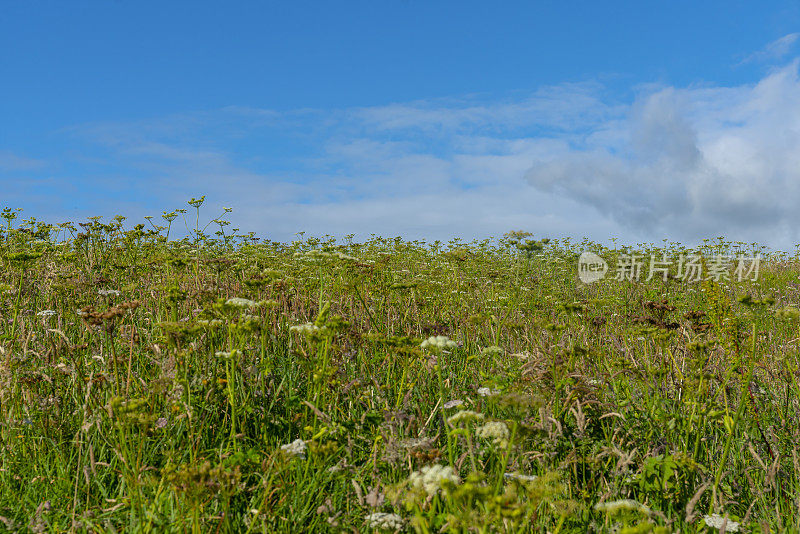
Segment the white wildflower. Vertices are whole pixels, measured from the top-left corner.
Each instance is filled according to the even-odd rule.
[[[634,500],[628,499],[623,499],[621,500],[610,501],[596,504],[594,507],[595,511],[603,512],[607,514],[612,514],[619,511],[635,511],[649,516],[652,512],[649,507]]]
[[[368,523],[368,527],[372,529],[396,531],[400,531],[403,527],[404,523],[403,519],[397,514],[391,513],[377,512],[371,514],[366,517],[366,522]]]
[[[487,397],[496,395],[500,393],[501,392],[497,389],[493,389],[488,387],[482,387],[477,389],[477,394],[482,397]]]
[[[443,409],[448,409],[463,405],[464,401],[459,399],[455,399],[447,402],[443,404]]]
[[[54,316],[58,313],[57,312],[53,310],[44,310],[37,312],[37,314],[36,315],[40,317],[47,318]]]
[[[238,297],[234,297],[227,300],[226,303],[228,305],[239,308],[253,308],[258,306],[258,303],[252,300]]]
[[[703,516],[704,521],[706,525],[716,530],[722,529],[724,524],[724,532],[738,532],[740,524],[738,522],[732,521],[725,516],[714,513],[715,514]]]
[[[446,336],[432,336],[422,342],[420,346],[424,349],[427,348],[434,350],[438,350],[453,349],[457,347],[457,344]]]
[[[508,440],[510,436],[510,432],[506,424],[502,422],[497,421],[495,422],[488,422],[476,429],[476,436],[486,439],[491,439],[494,443],[496,445],[500,447],[506,447],[508,444]]]
[[[304,440],[298,438],[292,442],[288,444],[282,445],[281,448],[285,453],[291,457],[295,457],[304,458],[307,446]]]
[[[101,289],[97,291],[100,296],[108,297],[110,296],[117,297],[121,294],[119,290],[115,290],[111,289],[109,290]]]
[[[468,424],[479,420],[483,420],[484,415],[470,410],[461,410],[447,419],[448,423],[453,426],[457,426],[460,424]]]
[[[299,334],[308,335],[319,331],[321,328],[312,323],[309,322],[301,325],[290,326],[289,330],[299,333]]]
[[[419,471],[413,472],[409,478],[409,482],[412,487],[417,490],[423,490],[427,495],[431,496],[435,495],[448,484],[459,484],[460,478],[455,472],[451,466],[436,465],[426,466]]]

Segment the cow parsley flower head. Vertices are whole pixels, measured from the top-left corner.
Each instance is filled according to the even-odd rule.
[[[477,389],[477,394],[482,397],[488,397],[496,395],[500,393],[501,392],[497,389],[493,389],[488,387],[482,387]]]
[[[290,457],[295,457],[304,458],[307,447],[305,441],[299,438],[288,444],[281,445],[281,449]]]
[[[319,331],[320,327],[310,322],[300,325],[290,326],[289,330],[303,335],[307,335],[315,333]]]
[[[101,289],[97,291],[100,296],[108,297],[110,296],[117,297],[121,294],[119,290],[115,290],[111,289],[109,290]]]
[[[439,464],[425,466],[419,471],[413,472],[409,478],[410,486],[415,489],[424,491],[427,495],[432,496],[436,495],[440,490],[444,489],[449,485],[456,485],[460,483],[460,478],[455,472],[451,466],[443,466]]]
[[[448,423],[453,426],[458,426],[461,424],[468,424],[479,420],[483,420],[484,415],[470,410],[461,410],[447,419]]]
[[[456,343],[446,336],[432,336],[422,342],[420,346],[424,349],[439,350],[453,349],[457,347]]]
[[[227,300],[226,303],[227,305],[239,308],[254,308],[258,306],[258,303],[252,300],[244,298],[238,297],[234,297]]]
[[[402,518],[397,514],[392,513],[376,512],[365,517],[369,528],[380,530],[399,531],[403,528],[404,522]]]
[[[54,316],[58,313],[57,312],[53,310],[44,310],[37,312],[37,314],[36,315],[40,317],[47,318]]]
[[[715,514],[703,516],[704,521],[706,525],[716,530],[722,529],[724,524],[725,526],[724,532],[739,532],[740,523],[733,521],[724,516],[714,513]]]
[[[479,437],[492,440],[494,444],[502,448],[507,446],[510,435],[510,431],[505,423],[497,421],[488,422],[476,429],[476,435]]]

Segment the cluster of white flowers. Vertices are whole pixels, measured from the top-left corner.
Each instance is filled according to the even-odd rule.
[[[645,515],[650,515],[652,512],[649,507],[634,500],[628,499],[610,501],[596,504],[594,507],[595,511],[603,512],[607,514],[612,514],[619,511],[633,511],[641,513]]]
[[[282,445],[281,448],[285,453],[291,457],[295,457],[304,458],[307,447],[305,441],[299,438],[290,443]]]
[[[369,515],[366,518],[367,523],[369,528],[381,530],[400,531],[403,527],[404,523],[403,519],[397,514],[391,513],[377,512]]]
[[[58,313],[57,312],[53,310],[44,310],[37,312],[37,314],[36,315],[40,317],[47,318],[54,316]]]
[[[501,392],[497,389],[493,389],[488,387],[482,387],[477,389],[477,394],[482,397],[487,397],[497,395]]]
[[[508,444],[508,440],[510,436],[510,432],[506,424],[498,421],[488,422],[476,429],[476,436],[486,439],[491,439],[498,447],[506,447]]]
[[[420,344],[421,348],[425,349],[425,348],[442,350],[449,349],[453,349],[457,347],[457,344],[446,336],[432,336],[427,339]]]
[[[297,332],[297,333],[305,335],[311,334],[319,331],[321,328],[312,323],[309,322],[304,324],[292,326],[288,329],[291,331]]]
[[[110,290],[101,289],[97,291],[100,296],[102,296],[106,297],[110,296],[117,297],[121,294],[119,290],[114,290],[112,289]]]
[[[714,513],[715,514],[704,516],[704,521],[706,525],[716,530],[722,529],[723,525],[725,525],[724,532],[738,532],[740,525],[738,522],[732,521],[725,516]]]
[[[443,409],[448,409],[460,406],[464,404],[464,401],[459,399],[456,399],[445,402],[443,405]]]
[[[453,426],[457,426],[461,424],[468,424],[479,420],[483,420],[484,415],[470,410],[461,410],[447,419],[448,423]]]
[[[415,489],[424,491],[427,495],[432,496],[441,490],[445,484],[449,483],[456,484],[460,483],[460,478],[455,472],[451,466],[443,466],[439,464],[429,466],[425,466],[419,471],[413,472],[409,478],[410,485]]]
[[[234,297],[227,300],[226,303],[228,305],[239,308],[253,308],[258,306],[258,303],[252,300],[244,298],[238,297]]]

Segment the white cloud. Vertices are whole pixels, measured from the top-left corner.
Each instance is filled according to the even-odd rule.
[[[749,55],[739,63],[742,64],[753,62],[762,62],[778,60],[786,56],[791,50],[793,46],[800,36],[800,33],[791,33],[767,44],[764,48]]]
[[[798,238],[800,193],[800,83],[797,76],[797,63],[769,74],[753,87],[686,89],[666,88],[640,96],[630,109],[627,120],[615,125],[614,141],[588,149],[573,149],[559,157],[539,160],[527,173],[527,180],[538,190],[552,192],[595,208],[625,228],[646,230],[646,234],[693,240],[710,234],[759,241],[784,247],[793,245]]]
[[[577,83],[545,87],[523,97],[498,101],[485,99],[478,96],[432,100],[355,109],[351,113],[352,117],[365,128],[376,131],[413,130],[430,134],[438,132],[450,133],[466,129],[481,129],[498,134],[520,128],[540,127],[559,130],[584,128],[615,113],[615,107],[601,100],[602,86],[595,83]]]

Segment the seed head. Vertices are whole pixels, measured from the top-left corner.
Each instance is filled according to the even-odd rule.
[[[457,347],[456,343],[446,336],[432,336],[427,339],[420,344],[421,348],[425,349],[438,350],[453,349]]]

